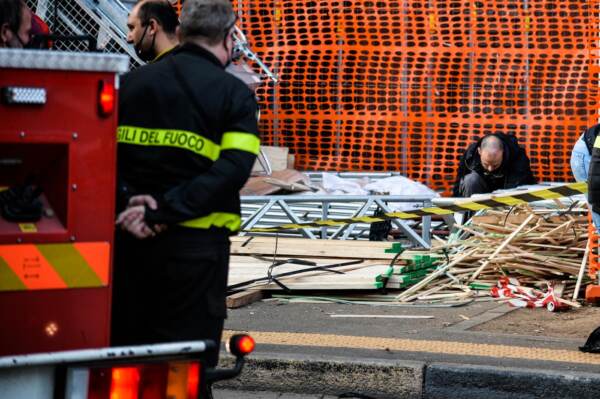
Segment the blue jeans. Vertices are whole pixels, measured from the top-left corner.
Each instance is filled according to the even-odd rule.
[[[576,181],[587,181],[588,177],[590,161],[591,161],[591,156],[588,151],[582,135],[578,140],[573,148],[570,161],[571,169]],[[600,215],[597,213],[592,211],[592,220],[597,229],[600,233]]]

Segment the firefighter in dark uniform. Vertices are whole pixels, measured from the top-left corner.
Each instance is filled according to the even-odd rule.
[[[225,72],[224,68],[230,62],[233,43],[232,37],[235,15],[228,0],[186,0],[180,18],[181,46],[174,50],[171,56],[133,71],[123,77],[120,91],[118,141],[118,228],[115,256],[112,345],[142,344],[203,339],[211,339],[220,342],[226,310],[225,301],[230,246],[229,236],[239,230],[241,224],[239,191],[248,178],[259,149],[255,96],[242,81]],[[207,366],[216,366],[219,346],[211,355]]]

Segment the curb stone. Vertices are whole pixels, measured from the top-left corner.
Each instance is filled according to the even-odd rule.
[[[361,359],[341,357],[302,355],[286,355],[262,353],[253,355],[247,360],[242,373],[238,378],[217,383],[214,388],[244,391],[265,391],[308,394],[337,395],[353,392],[379,399],[495,399],[564,399],[568,398],[587,399],[600,399],[600,374],[565,371],[536,370],[508,367],[438,363],[427,364],[413,361],[372,359]],[[233,367],[234,359],[230,356],[222,356],[219,367]]]
[[[563,399],[570,398],[585,399],[600,398],[600,374],[577,372],[569,372],[543,371],[487,366],[459,365],[439,363],[426,366],[424,389],[424,397],[428,399],[478,399],[482,398],[491,399]]]
[[[324,357],[296,355],[292,356],[269,356],[257,354],[248,359],[240,376],[236,379],[219,382],[214,388],[256,391],[257,390],[296,393],[313,393],[335,395],[352,392],[370,396],[380,399],[422,399],[424,371],[424,363],[398,360],[360,359],[361,360],[339,357]],[[232,357],[222,357],[218,367],[231,367],[234,362]]]

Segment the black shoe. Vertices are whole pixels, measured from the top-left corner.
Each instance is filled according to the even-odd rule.
[[[579,347],[580,351],[590,353],[600,353],[600,327],[598,327],[591,333],[586,342],[584,346]]]

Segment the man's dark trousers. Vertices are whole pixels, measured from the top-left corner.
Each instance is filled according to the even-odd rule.
[[[461,180],[459,186],[459,192],[461,197],[469,197],[474,194],[490,193],[493,190],[490,190],[488,185],[483,177],[478,173],[474,171],[464,176]]]
[[[226,293],[230,245],[227,233],[221,231],[181,228],[176,226],[152,238],[139,240],[123,232],[117,233],[113,280],[113,303],[119,306],[113,306],[112,345],[116,346],[210,339],[215,341],[217,349],[208,353],[207,367],[215,367],[218,361],[218,354],[226,312],[225,297]]]

